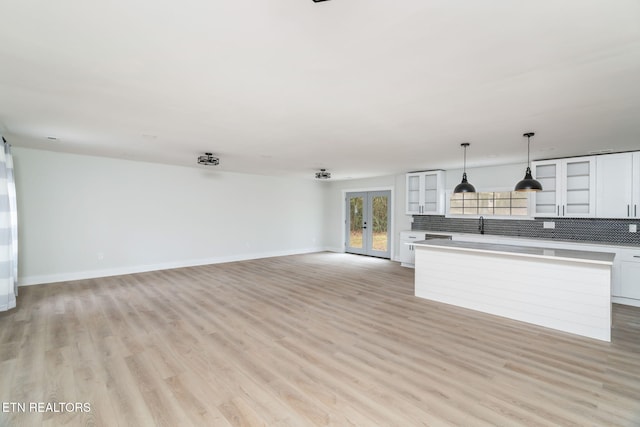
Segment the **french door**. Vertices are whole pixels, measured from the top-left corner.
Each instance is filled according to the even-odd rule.
[[[391,191],[371,191],[367,192],[350,192],[346,194],[346,234],[345,238],[346,246],[346,252],[351,253],[386,258],[390,258],[390,235]]]

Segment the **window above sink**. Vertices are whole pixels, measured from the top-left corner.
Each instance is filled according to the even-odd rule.
[[[527,219],[531,218],[531,200],[530,193],[510,191],[488,191],[490,192],[460,193],[454,193],[448,192],[447,197],[447,207],[446,216],[451,217],[459,217],[472,218],[482,216],[495,218],[516,219]]]

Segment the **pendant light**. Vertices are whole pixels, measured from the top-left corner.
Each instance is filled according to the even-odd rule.
[[[461,143],[461,145],[464,149],[464,165],[462,179],[461,183],[456,186],[453,193],[467,193],[465,192],[475,193],[476,191],[472,184],[468,183],[467,179],[466,168],[466,150],[470,143],[466,142],[465,143]]]
[[[522,192],[537,192],[542,190],[542,186],[540,182],[534,179],[531,172],[530,163],[530,138],[536,134],[533,132],[529,132],[522,135],[527,137],[528,150],[527,151],[527,167],[524,178],[515,185],[515,191]]]

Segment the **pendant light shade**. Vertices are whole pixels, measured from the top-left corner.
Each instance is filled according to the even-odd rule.
[[[528,146],[527,153],[527,167],[524,178],[515,185],[515,191],[522,192],[537,192],[542,190],[542,186],[541,183],[533,178],[530,166],[530,138],[536,134],[533,132],[529,132],[522,135],[527,137],[527,142]]]
[[[466,166],[466,150],[470,143],[462,143],[461,145],[464,149],[464,163],[462,179],[461,183],[457,185],[454,189],[454,193],[467,193],[465,192],[475,193],[476,191],[474,186],[467,181]]]

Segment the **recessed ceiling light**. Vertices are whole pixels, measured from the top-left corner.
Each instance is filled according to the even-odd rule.
[[[49,140],[56,141],[59,139],[56,137],[52,136],[48,136],[47,139]]]

